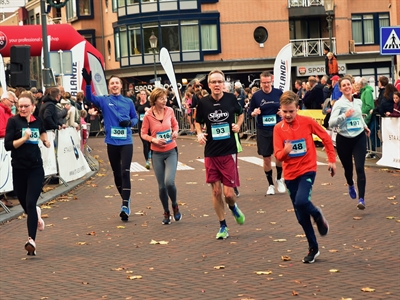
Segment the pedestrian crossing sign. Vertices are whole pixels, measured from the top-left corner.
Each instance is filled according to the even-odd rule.
[[[380,54],[383,55],[400,55],[400,26],[395,26],[397,27],[381,27],[380,30]]]

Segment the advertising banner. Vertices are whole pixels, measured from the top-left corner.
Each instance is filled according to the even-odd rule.
[[[4,140],[2,137],[0,140],[0,193],[5,193],[13,190],[12,170],[11,163],[11,153],[10,151],[6,151],[4,145]]]
[[[88,53],[88,60],[90,69],[92,73],[92,84],[94,88],[95,92],[97,96],[107,95],[108,93],[107,83],[105,77],[104,69],[99,59],[95,56],[89,52]]]
[[[181,101],[179,92],[176,80],[175,73],[170,55],[167,49],[163,47],[160,51],[160,57],[159,57],[161,64],[162,65],[167,76],[172,86],[175,93],[176,99],[180,109],[181,109]]]
[[[292,47],[291,42],[281,49],[277,56],[275,60],[274,67],[274,87],[279,89],[283,91],[291,90],[290,83],[291,69]]]
[[[2,88],[2,92],[3,92],[7,91],[6,78],[4,64],[3,58],[1,54],[0,55],[0,83]]]
[[[62,84],[65,90],[71,94],[71,96],[76,97],[77,93],[82,89],[82,80],[81,71],[84,65],[85,49],[86,41],[82,41],[76,45],[71,49],[72,55],[72,75],[64,75]]]
[[[87,173],[91,171],[89,166],[80,149],[80,139],[79,132],[72,127],[61,130],[58,131],[57,158],[59,169],[59,174],[62,179],[68,182],[75,180],[83,176]]]
[[[400,118],[396,118],[392,117],[393,118],[384,117],[386,118],[382,118],[381,128],[382,132],[382,157],[377,163],[378,165],[387,166],[395,168],[400,169]]]
[[[43,166],[45,174],[45,176],[48,176],[57,174],[57,164],[55,150],[54,144],[55,138],[55,134],[53,131],[49,130],[47,133],[48,140],[50,144],[50,148],[46,148],[43,144],[41,140],[39,140],[39,147],[41,151],[41,154],[43,162]]]

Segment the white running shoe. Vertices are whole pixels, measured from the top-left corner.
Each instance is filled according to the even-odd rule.
[[[274,195],[275,193],[275,189],[274,185],[270,185],[268,188],[267,193],[266,191],[266,195]]]
[[[284,179],[282,178],[278,180],[277,181],[276,179],[277,189],[279,193],[283,193],[287,190],[286,189],[284,182]]]
[[[37,213],[38,217],[38,223],[37,228],[39,231],[43,231],[45,227],[45,223],[41,217],[41,210],[39,206],[36,206]]]

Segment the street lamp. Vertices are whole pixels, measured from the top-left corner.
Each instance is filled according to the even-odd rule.
[[[156,85],[157,78],[156,63],[156,59],[155,54],[157,47],[157,42],[158,40],[156,36],[155,37],[153,30],[152,33],[149,39],[149,41],[151,48],[153,51],[154,69],[155,80],[154,83]]]
[[[332,42],[332,25],[334,9],[335,3],[334,5],[334,0],[324,0],[324,5],[325,11],[327,15],[326,19],[328,23],[329,37],[329,46],[330,52],[334,52]]]

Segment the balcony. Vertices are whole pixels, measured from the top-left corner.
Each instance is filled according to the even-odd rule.
[[[290,40],[292,47],[292,57],[314,57],[323,56],[323,50],[325,45],[329,47],[329,38],[320,38],[316,39],[304,39]],[[333,49],[331,49],[334,54],[336,51],[336,42],[335,38],[332,38]]]
[[[289,17],[299,17],[320,16],[325,15],[324,1],[322,0],[288,0],[288,5]]]

